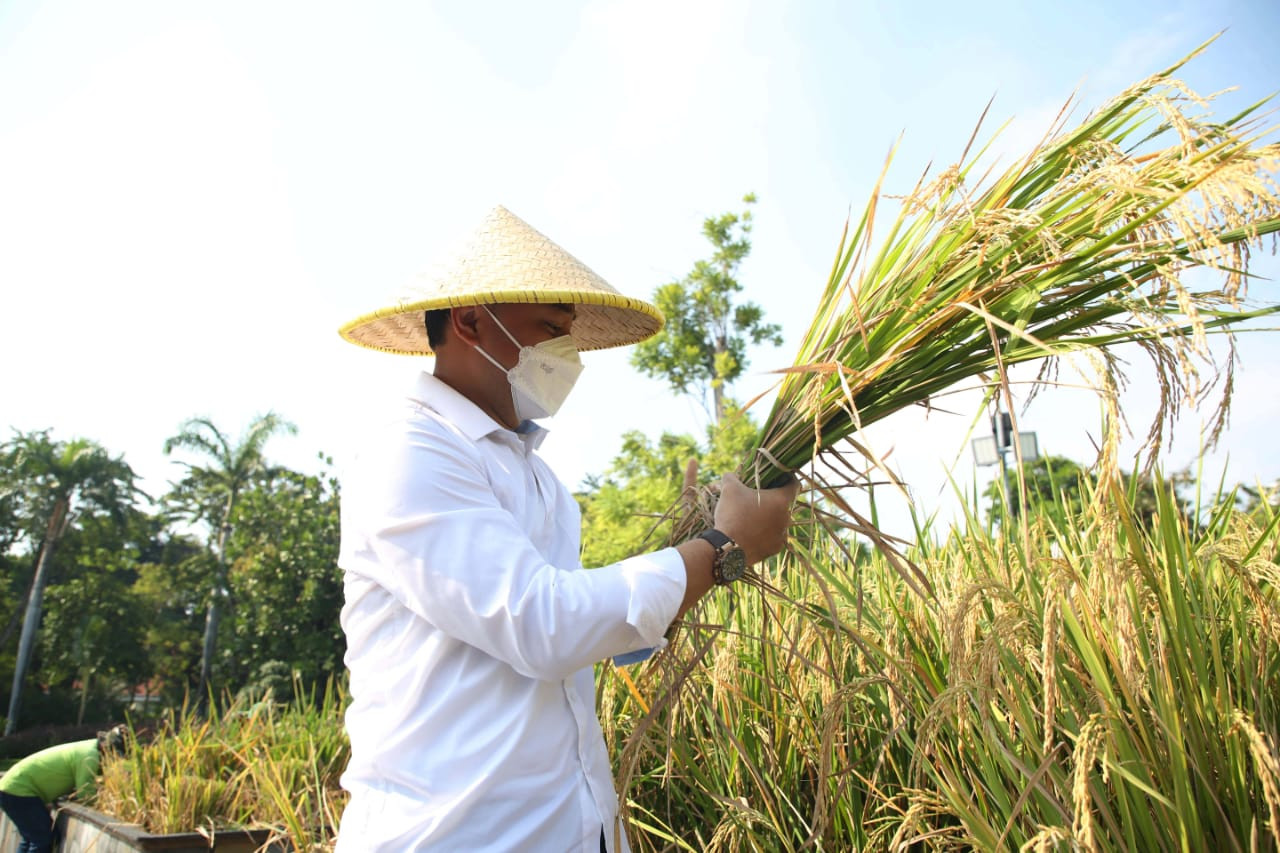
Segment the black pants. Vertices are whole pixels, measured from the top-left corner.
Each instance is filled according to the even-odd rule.
[[[16,827],[23,840],[17,849],[17,853],[49,853],[52,847],[53,832],[50,814],[43,801],[37,797],[26,797],[0,792],[0,807]]]

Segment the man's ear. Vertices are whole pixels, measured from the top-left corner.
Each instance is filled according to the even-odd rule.
[[[479,339],[477,324],[479,311],[476,306],[466,306],[451,308],[449,328],[452,334],[459,340],[470,345],[475,345]]]

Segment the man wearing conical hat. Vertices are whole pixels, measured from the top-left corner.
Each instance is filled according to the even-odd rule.
[[[580,519],[577,503],[535,451],[547,433],[536,421],[554,415],[582,369],[579,351],[632,344],[655,333],[663,322],[655,306],[621,295],[574,257],[503,208],[494,210],[456,261],[425,280],[415,293],[342,327],[343,338],[366,347],[399,353],[435,355],[434,371],[418,376],[395,420],[369,437],[343,481],[341,550],[351,701],[346,718],[352,757],[341,782],[352,796],[341,820],[337,851],[626,851],[606,747],[595,715],[592,664],[607,659],[632,660],[662,646],[669,625],[704,594],[784,547],[794,486],[757,492],[725,474],[712,528],[685,543],[586,572],[580,564]]]

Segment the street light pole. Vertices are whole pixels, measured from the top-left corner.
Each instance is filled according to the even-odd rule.
[[[1018,507],[1012,503],[1012,489],[1009,479],[1009,469],[1007,455],[1012,450],[1012,419],[1010,414],[1001,411],[998,396],[996,402],[996,412],[991,418],[991,426],[996,449],[999,459],[1001,478],[1001,485],[1005,504],[1015,519],[1018,514]]]
[[[1012,488],[1007,455],[1011,452],[1023,462],[1032,461],[1038,458],[1038,444],[1035,432],[1019,432],[1015,436],[1011,414],[1001,411],[1000,400],[996,397],[995,413],[990,417],[991,435],[974,437],[972,444],[976,464],[980,466],[1000,464],[1000,489],[1011,517],[1017,517],[1020,509],[1012,503]]]

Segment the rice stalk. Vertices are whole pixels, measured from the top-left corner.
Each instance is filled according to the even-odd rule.
[[[985,150],[964,153],[960,162],[908,194],[878,247],[872,228],[885,198],[878,184],[859,221],[846,225],[833,268],[792,366],[782,370],[773,407],[763,423],[758,444],[739,469],[745,481],[767,485],[803,467],[860,429],[906,407],[921,404],[963,381],[1003,376],[1012,364],[1137,342],[1153,360],[1165,396],[1146,443],[1155,449],[1183,401],[1203,402],[1209,385],[1199,367],[1208,357],[1206,334],[1229,333],[1233,325],[1278,310],[1276,305],[1251,310],[1244,306],[1250,247],[1280,228],[1280,201],[1273,173],[1280,164],[1280,145],[1262,142],[1274,129],[1261,127],[1252,108],[1222,123],[1197,112],[1210,104],[1172,76],[1191,56],[1120,94],[1075,128],[1066,128],[1067,106],[1042,142],[1003,172],[971,183]],[[1191,270],[1213,271],[1221,281],[1214,287],[1191,289]],[[1230,402],[1229,383],[1215,407],[1219,423]],[[1119,382],[1115,361],[1105,361],[1105,372]]]
[[[234,703],[221,711],[215,706],[204,719],[183,710],[162,720],[154,736],[122,758],[106,763],[94,805],[102,811],[157,834],[198,831],[213,840],[222,831],[237,829],[270,830],[270,841],[287,840],[292,850],[325,850],[347,796],[339,788],[339,776],[346,764],[349,748],[340,720],[343,695],[331,684],[320,697],[305,694],[295,682],[295,700],[287,705]]]
[[[1041,378],[1054,376],[1059,358],[1081,352],[1094,363],[1111,427],[1104,441],[1101,482],[1111,481],[1122,413],[1117,402],[1126,380],[1111,347],[1136,343],[1153,363],[1162,398],[1145,440],[1152,459],[1183,406],[1212,403],[1215,439],[1231,403],[1232,328],[1280,310],[1275,302],[1252,308],[1246,301],[1250,251],[1280,229],[1280,195],[1275,180],[1280,148],[1257,116],[1261,103],[1223,121],[1207,116],[1210,103],[1173,76],[1196,53],[1124,91],[1071,128],[1067,103],[1040,143],[1001,171],[983,166],[990,144],[975,148],[982,120],[958,162],[896,199],[884,191],[892,153],[860,217],[846,223],[833,266],[791,367],[781,369],[771,409],[738,473],[747,482],[762,487],[799,474],[811,491],[812,536],[836,542],[849,530],[865,537],[891,562],[911,591],[929,600],[938,594],[931,573],[899,555],[898,545],[864,517],[840,494],[843,487],[868,483],[871,476],[849,457],[861,454],[893,484],[897,477],[856,438],[862,427],[975,381],[1007,396],[1010,366],[1042,360]],[[1089,599],[1122,612],[1120,649],[1073,649],[1069,658],[1048,660],[1051,648],[1029,638],[1051,623],[1068,644],[1073,614],[1047,612],[1043,601],[1024,613],[1005,614],[1018,629],[1023,654],[1043,671],[1075,667],[1109,690],[1096,701],[1098,712],[1141,692],[1133,581],[1138,564],[1110,557],[1111,543],[1123,530],[1098,539],[1102,564],[1126,576],[1086,573]],[[636,729],[640,738],[658,716],[687,707],[670,697],[703,668],[718,629],[710,618],[698,626],[685,617],[690,642],[673,644],[650,668],[652,707]],[[965,670],[965,688],[937,683],[929,687],[958,713],[967,703],[990,704],[992,674],[1011,649],[992,639],[982,644],[972,631],[977,610],[962,607],[966,620],[945,623],[960,641],[949,664]],[[1046,752],[1054,733],[1074,730],[1050,719],[1070,699],[1055,681],[1053,691],[1012,723],[1035,734],[1036,748]],[[864,587],[800,557],[800,568],[813,572],[835,631],[848,616],[833,601],[845,589],[857,598],[856,625],[864,618]],[[671,510],[670,541],[684,540],[710,522],[715,497],[704,491]],[[1030,559],[1032,533],[1024,526],[1021,550],[1002,544],[1011,558],[978,583],[988,590],[996,577],[1021,575],[1012,561]],[[1224,337],[1230,354],[1225,373],[1213,363],[1205,341],[1210,333]],[[888,690],[885,700],[896,730],[906,722],[901,690]],[[625,791],[639,755],[636,743],[627,742],[621,775]],[[898,619],[929,625],[934,617],[897,602]],[[751,571],[747,579],[772,595],[781,594],[767,575]],[[900,665],[874,654],[885,677],[897,681]],[[913,639],[921,659],[928,630]],[[855,629],[853,644],[877,642]],[[955,587],[947,599],[958,603],[965,587]],[[928,720],[946,721],[935,707]],[[710,701],[724,707],[723,690]]]

